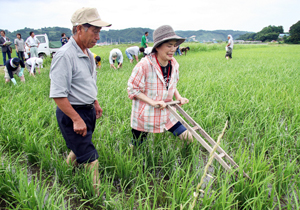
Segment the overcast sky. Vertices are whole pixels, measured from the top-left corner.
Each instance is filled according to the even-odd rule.
[[[50,27],[57,26],[71,28],[71,24],[70,20],[73,12],[82,7],[97,7],[102,20],[112,23],[111,29],[121,29],[133,27],[141,27],[154,29],[162,25],[167,24],[171,25],[176,30],[216,30],[220,29],[229,30],[229,29],[236,30],[258,32],[264,27],[270,25],[282,25],[285,31],[289,31],[290,26],[300,20],[300,0],[252,0],[250,1],[238,0],[136,0],[39,0],[0,0],[1,10],[1,21],[0,28],[12,31],[26,27],[36,29],[44,27]]]

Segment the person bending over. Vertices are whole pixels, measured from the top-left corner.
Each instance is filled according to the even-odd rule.
[[[110,65],[110,67],[116,69],[114,70],[121,68],[122,66],[123,61],[123,57],[122,52],[118,49],[114,49],[110,51],[109,59]],[[114,65],[115,61],[117,61],[118,65],[116,68]]]
[[[10,81],[12,81],[14,85],[17,85],[17,83],[13,75],[15,74],[19,76],[22,82],[25,82],[25,78],[23,73],[24,71],[25,66],[23,61],[18,58],[12,58],[6,61],[4,70],[5,74],[4,78],[6,83]]]

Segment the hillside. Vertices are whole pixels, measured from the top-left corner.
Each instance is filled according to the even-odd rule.
[[[100,36],[100,42],[140,42],[142,36],[146,31],[150,32],[148,38],[151,43],[153,40],[153,29],[145,28],[126,28],[128,29],[116,30],[111,29],[107,31],[101,31]],[[223,41],[227,40],[227,35],[230,34],[232,35],[234,39],[244,34],[249,33],[248,31],[219,30],[211,31],[201,30],[196,31],[175,31],[178,35],[186,38],[190,38],[188,41],[196,40],[200,42],[212,41],[213,39],[218,40],[223,40]],[[65,32],[67,36],[71,36],[71,31],[69,28],[57,27],[46,27],[39,29],[34,29],[25,27],[24,29],[20,29],[12,32],[5,30],[6,34],[11,40],[15,39],[17,33],[21,34],[24,40],[29,36],[29,32],[33,30],[35,34],[42,34],[47,33],[50,41],[58,41],[61,37],[61,33]],[[193,40],[191,36],[195,36]]]

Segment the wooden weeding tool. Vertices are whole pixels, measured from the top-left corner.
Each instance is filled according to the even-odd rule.
[[[214,145],[216,145],[216,143],[193,119],[178,105],[181,101],[173,101],[171,102],[167,102],[167,107],[177,120],[181,122],[185,127],[202,146],[210,153],[213,149]],[[226,170],[231,171],[232,167],[235,168],[239,168],[238,164],[219,146],[218,146],[216,151],[214,155],[214,157]],[[171,107],[175,107],[177,111],[178,110],[180,114],[186,118],[193,127],[191,127],[175,110]],[[206,141],[195,131],[197,131],[208,141]],[[244,172],[243,171],[244,176],[250,179],[250,177]],[[225,162],[226,159],[229,163]]]

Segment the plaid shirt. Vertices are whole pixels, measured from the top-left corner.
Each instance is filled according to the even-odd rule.
[[[164,132],[164,129],[168,130],[175,125],[178,121],[170,112],[167,108],[161,110],[150,105],[140,100],[135,97],[141,93],[143,93],[148,97],[156,101],[162,101],[169,102],[173,100],[174,92],[175,92],[177,83],[179,79],[179,65],[174,57],[171,61],[172,68],[172,72],[168,90],[166,89],[166,85],[159,65],[156,61],[154,53],[151,53],[140,61],[134,68],[130,77],[128,81],[128,91],[129,97],[132,101],[131,126],[133,128],[140,131],[155,133],[159,133]]]

